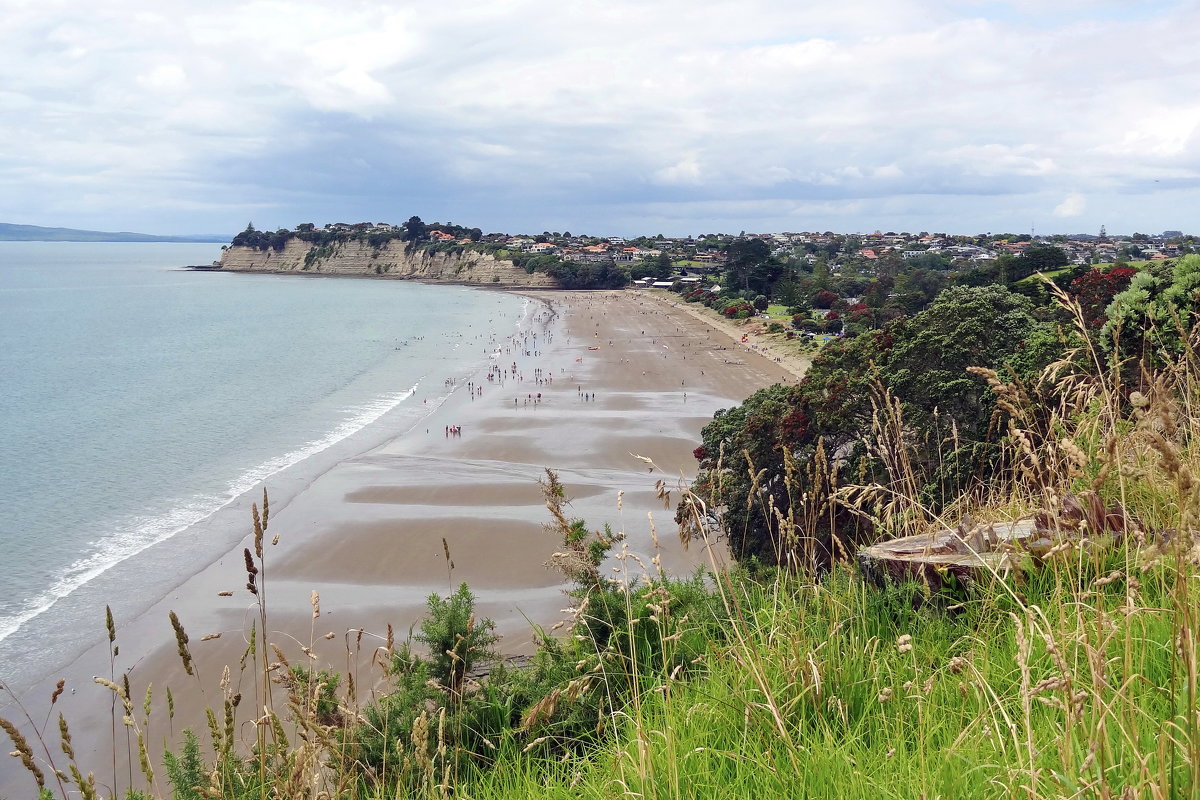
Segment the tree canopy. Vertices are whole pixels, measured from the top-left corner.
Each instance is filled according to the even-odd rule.
[[[906,438],[912,443],[914,479],[930,494],[920,499],[932,508],[977,479],[979,465],[994,457],[999,438],[991,424],[997,401],[987,383],[966,370],[972,366],[1004,371],[1011,367],[1037,371],[1059,353],[1034,317],[1031,300],[1001,287],[953,287],[940,293],[930,307],[908,319],[897,320],[872,333],[830,343],[815,360],[799,385],[777,385],[758,391],[738,407],[719,412],[702,431],[702,445],[695,451],[701,467],[694,490],[719,510],[720,525],[736,557],[782,563],[790,559],[829,559],[837,535],[845,545],[866,531],[866,522],[833,503],[827,505],[825,516],[813,520],[806,542],[785,542],[781,537],[779,519],[788,516],[797,490],[812,498],[828,495],[833,486],[853,476],[862,481],[885,472],[871,426],[899,412]],[[958,446],[953,457],[946,456],[944,442],[953,434]],[[1042,338],[1031,356],[1026,342],[1036,335]]]
[[[428,237],[428,229],[426,225],[419,216],[413,215],[404,225],[404,232],[402,237],[405,241],[420,242]]]

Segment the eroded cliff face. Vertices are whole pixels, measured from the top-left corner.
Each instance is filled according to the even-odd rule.
[[[409,251],[403,242],[391,241],[378,249],[363,241],[352,241],[319,248],[298,239],[290,239],[281,251],[256,249],[247,247],[229,247],[221,254],[221,269],[227,271],[366,276],[401,279],[414,279],[510,288],[553,288],[557,286],[554,279],[542,273],[529,274],[506,260],[497,260],[491,255],[467,251],[463,253],[430,253],[423,250]]]

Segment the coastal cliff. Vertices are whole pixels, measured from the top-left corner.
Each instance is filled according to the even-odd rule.
[[[289,239],[280,250],[231,245],[221,254],[220,267],[223,271],[287,273],[351,276],[371,276],[512,288],[554,288],[559,285],[555,279],[542,272],[528,273],[507,260],[499,260],[488,254],[470,251],[456,252],[436,252],[409,248],[404,241],[391,240],[376,248],[366,241],[353,240],[320,246],[297,239]]]

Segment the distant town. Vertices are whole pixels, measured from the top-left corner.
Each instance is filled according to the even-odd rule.
[[[693,272],[718,271],[727,258],[730,245],[740,240],[758,240],[767,244],[773,257],[784,259],[797,258],[814,265],[823,255],[830,268],[853,262],[868,268],[872,262],[887,258],[917,259],[932,267],[931,255],[945,268],[964,268],[1006,255],[1019,256],[1032,246],[1053,246],[1063,251],[1071,265],[1102,264],[1165,259],[1200,251],[1200,238],[1174,229],[1157,234],[1108,234],[1103,227],[1097,234],[1000,234],[956,235],[943,233],[876,231],[872,233],[798,232],[764,233],[711,233],[693,237],[641,236],[635,237],[575,235],[571,233],[545,231],[540,234],[483,233],[479,228],[468,229],[449,223],[424,223],[415,217],[403,225],[384,223],[332,223],[319,230],[311,224],[298,226],[295,231],[255,232],[264,239],[289,238],[300,234],[325,232],[340,237],[355,236],[409,238],[434,244],[469,246],[485,245],[513,252],[552,256],[581,263],[609,263],[628,264],[665,255],[673,262],[688,262]],[[235,240],[234,244],[268,245]],[[425,230],[409,231],[421,225]]]

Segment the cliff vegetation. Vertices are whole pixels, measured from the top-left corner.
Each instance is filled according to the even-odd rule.
[[[415,216],[399,226],[384,223],[332,224],[320,229],[307,222],[292,230],[282,228],[272,233],[255,229],[252,224],[236,236],[222,254],[222,268],[231,271],[258,271],[354,274],[532,287],[554,287],[572,289],[621,288],[629,282],[629,272],[607,259],[584,263],[556,254],[509,249],[505,241],[484,241],[481,229],[438,223],[427,225]]]

